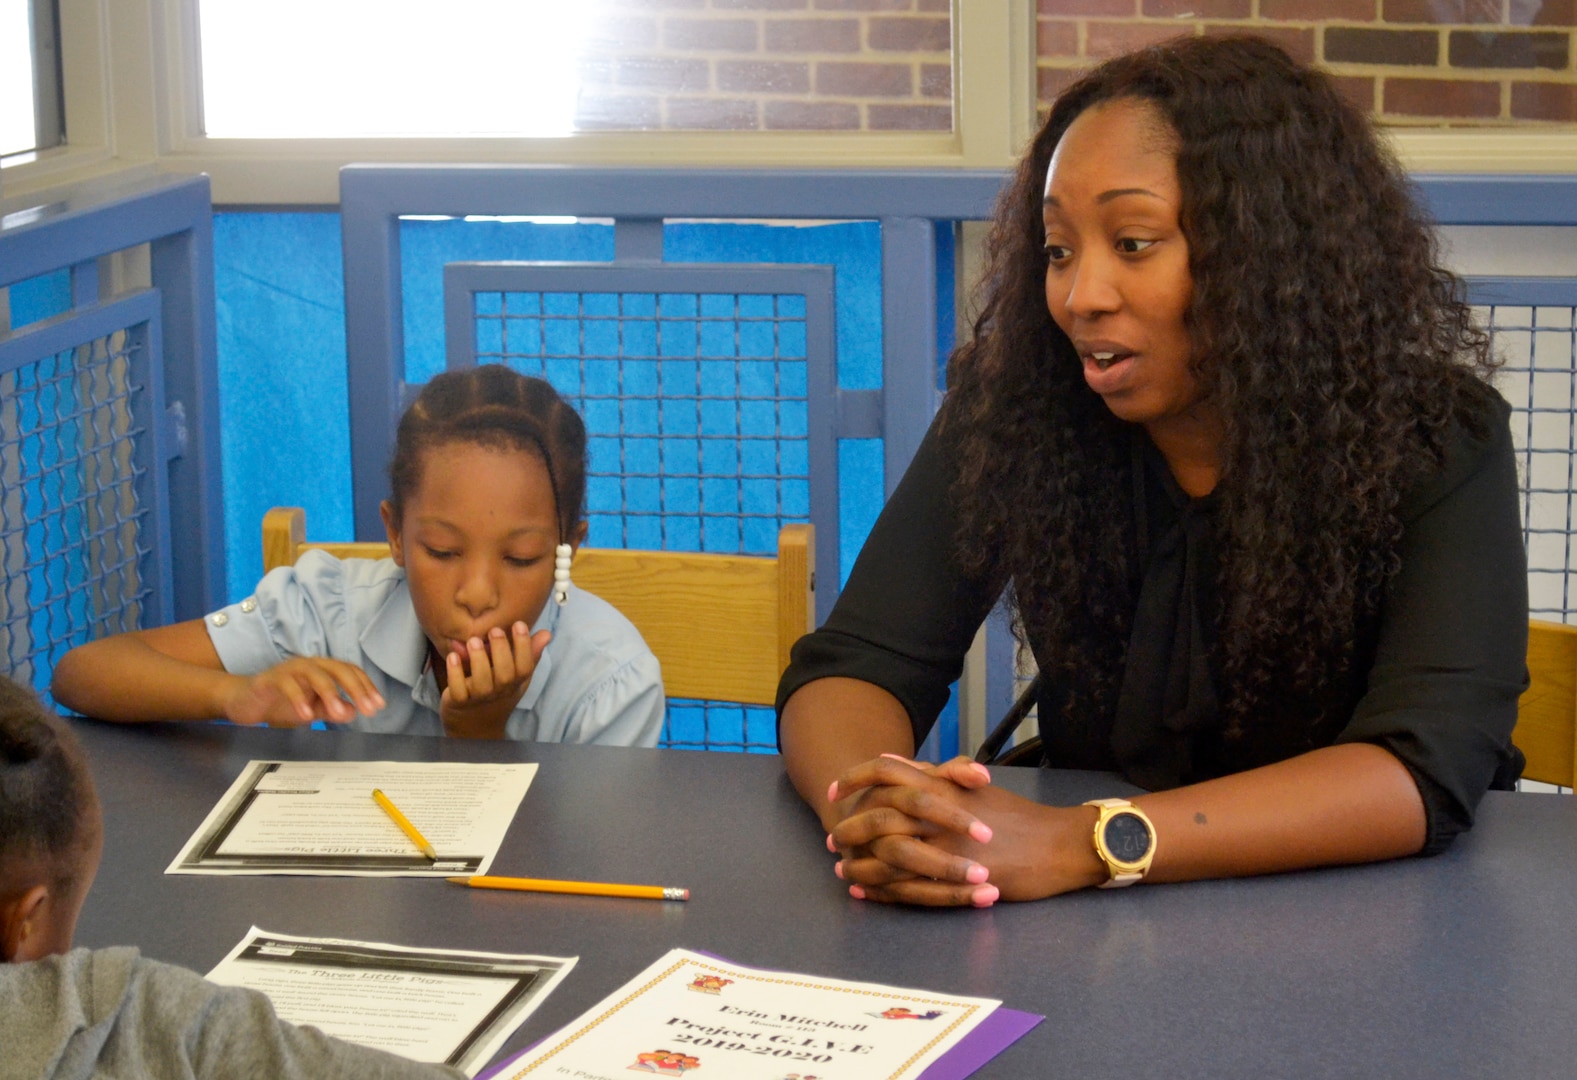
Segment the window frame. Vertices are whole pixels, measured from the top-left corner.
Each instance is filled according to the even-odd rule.
[[[4,170],[0,190],[8,198],[103,174],[134,172],[208,173],[216,204],[226,206],[332,206],[338,203],[338,169],[352,162],[451,162],[774,167],[1010,168],[1034,131],[1037,103],[1035,93],[1035,2],[1010,0],[984,4],[953,0],[953,133],[684,132],[596,132],[561,138],[477,139],[223,140],[201,135],[196,0],[58,0],[67,144]],[[1576,127],[1568,130],[1452,130],[1384,129],[1405,166],[1416,172],[1544,173],[1577,171]]]

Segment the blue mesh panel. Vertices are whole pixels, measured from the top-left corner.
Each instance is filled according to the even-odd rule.
[[[0,596],[0,641],[11,676],[45,691],[55,662],[70,648],[94,638],[137,628],[147,593],[139,562],[147,555],[151,508],[141,505],[137,493],[136,442],[146,434],[134,420],[134,401],[145,389],[133,383],[132,362],[140,350],[126,330],[0,374],[0,558],[4,559],[5,587]]]
[[[1519,473],[1523,494],[1523,522],[1528,554],[1530,615],[1556,621],[1572,621],[1574,610],[1573,583],[1574,482],[1577,473],[1577,307],[1549,306],[1527,307],[1495,306],[1480,310],[1485,324],[1491,329],[1497,354],[1506,362],[1496,384],[1513,407],[1512,434],[1519,458]]]
[[[589,455],[587,485],[588,543],[594,546],[774,555],[781,525],[810,519],[806,304],[803,296],[700,293],[474,292],[476,361],[505,363],[522,373],[543,377],[576,406],[587,424]],[[775,717],[770,708],[671,700],[662,746],[775,752]]]

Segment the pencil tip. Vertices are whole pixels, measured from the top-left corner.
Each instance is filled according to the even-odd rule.
[[[471,879],[464,877],[449,877],[445,878],[446,882],[462,885],[469,885]]]

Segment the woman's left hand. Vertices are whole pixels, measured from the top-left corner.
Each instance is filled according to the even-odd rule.
[[[1092,885],[1104,879],[1106,870],[1093,849],[1094,809],[1048,807],[990,785],[987,771],[962,757],[936,767],[887,756],[854,767],[837,780],[832,793],[836,800],[864,792],[849,814],[832,829],[829,842],[843,857],[837,869],[857,898],[937,906],[988,906],[998,898],[1029,901]]]
[[[485,642],[480,638],[470,639],[464,657],[456,649],[446,656],[446,685],[440,701],[440,717],[447,735],[462,737],[502,739],[510,715],[529,685],[537,664],[552,634],[545,630],[532,634],[525,622],[517,622],[507,634],[502,628],[494,628]]]

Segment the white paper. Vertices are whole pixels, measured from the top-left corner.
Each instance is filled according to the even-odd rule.
[[[497,1072],[498,1080],[544,1077],[571,1077],[575,1080],[627,1080],[631,1072],[670,1077],[697,1073],[729,1080],[785,1080],[788,1076],[824,1080],[898,1080],[915,1077],[994,1011],[1000,1002],[746,967],[676,948],[562,1030]]]
[[[166,870],[172,874],[292,874],[362,876],[466,876],[486,874],[538,766],[518,763],[251,761]],[[430,861],[372,798],[372,790],[380,788],[434,847],[439,859]]]
[[[277,935],[255,927],[206,977],[219,984],[252,988],[268,995],[280,1017],[297,1024],[310,1024],[333,1036],[421,1061],[451,1064],[474,1076],[576,963],[576,958],[415,949],[383,944]]]

